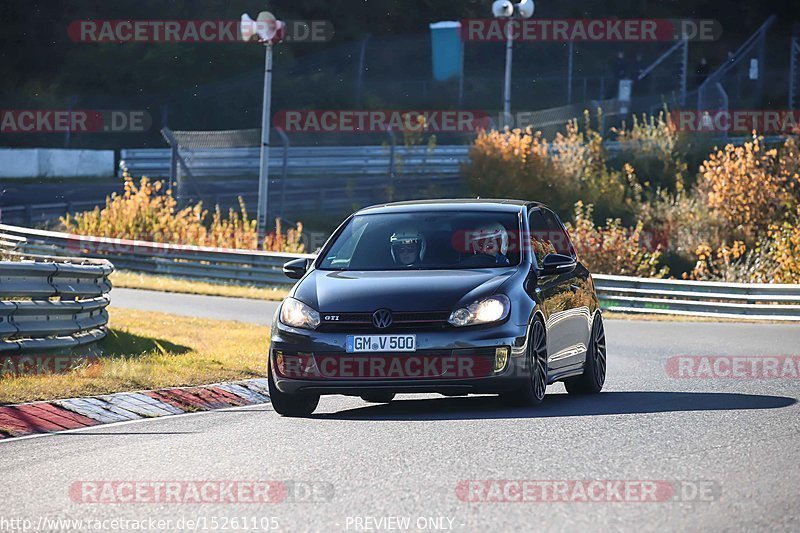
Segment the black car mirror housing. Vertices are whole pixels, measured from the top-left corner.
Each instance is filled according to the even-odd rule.
[[[305,258],[300,258],[288,262],[283,265],[283,272],[289,279],[301,279],[307,271],[309,266],[309,260]]]
[[[555,253],[551,253],[544,257],[540,271],[540,274],[546,276],[563,274],[571,272],[576,268],[577,264],[576,260],[571,256]]]

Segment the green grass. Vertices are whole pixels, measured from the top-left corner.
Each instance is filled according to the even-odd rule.
[[[109,335],[97,345],[102,354],[97,361],[64,374],[15,377],[0,377],[0,404],[4,404],[85,396],[115,392],[195,385],[265,376],[269,328],[245,323],[184,317],[170,314],[111,308]]]
[[[114,287],[152,290],[156,291],[213,296],[219,296],[279,301],[283,300],[288,294],[289,290],[285,287],[260,287],[191,280],[166,276],[124,271],[115,271],[110,278]]]

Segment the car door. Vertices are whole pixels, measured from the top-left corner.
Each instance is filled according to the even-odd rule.
[[[537,283],[545,312],[548,342],[549,367],[554,370],[583,363],[589,334],[587,323],[591,298],[588,274],[582,266],[578,265],[574,270],[556,275],[537,276]],[[536,208],[530,212],[529,220],[534,258],[539,268],[547,253],[558,253],[576,259],[576,254],[567,233],[559,219],[553,212],[543,208]]]

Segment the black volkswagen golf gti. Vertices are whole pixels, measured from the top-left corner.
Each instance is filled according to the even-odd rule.
[[[437,200],[394,203],[366,208],[350,216],[334,233],[315,259],[297,259],[284,265],[284,273],[299,281],[277,311],[273,326],[268,365],[269,388],[274,409],[284,416],[305,416],[315,411],[321,394],[357,395],[370,402],[390,402],[396,393],[439,393],[450,396],[493,392],[512,405],[534,405],[542,402],[547,384],[562,380],[570,394],[597,394],[604,384],[606,369],[606,344],[602,318],[591,275],[578,260],[564,226],[553,212],[540,203],[512,200]]]

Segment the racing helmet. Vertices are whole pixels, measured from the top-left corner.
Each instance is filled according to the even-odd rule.
[[[400,246],[414,244],[418,245],[418,258],[423,259],[425,254],[426,246],[426,241],[424,235],[415,228],[407,227],[403,227],[395,231],[390,237],[390,246],[392,258],[397,263],[401,263],[396,249]]]
[[[502,224],[498,223],[489,223],[479,227],[473,231],[470,238],[470,242],[473,254],[476,254],[485,249],[485,242],[492,239],[498,246],[498,250],[502,255],[506,255],[509,247],[509,239],[508,232]]]

